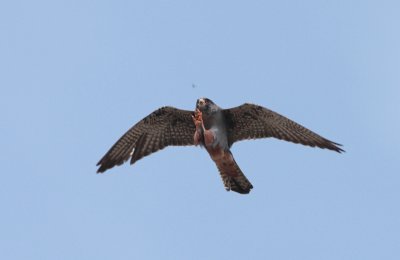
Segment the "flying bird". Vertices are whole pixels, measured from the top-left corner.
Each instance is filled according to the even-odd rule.
[[[129,159],[131,164],[148,155],[169,146],[180,146],[199,145],[205,148],[217,166],[226,190],[231,190],[243,194],[248,194],[253,187],[235,161],[230,149],[235,142],[243,140],[273,137],[279,139],[309,146],[332,150],[339,153],[344,152],[340,144],[331,141],[317,134],[295,122],[273,111],[261,106],[247,103],[240,106],[228,109],[223,109],[207,98],[199,98],[196,103],[195,111],[183,110],[168,106],[160,108],[148,115],[128,130],[110,149],[97,164],[98,168],[97,172],[102,173],[116,165],[120,165]]]

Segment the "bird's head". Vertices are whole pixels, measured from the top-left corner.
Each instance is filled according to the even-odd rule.
[[[199,98],[196,103],[196,109],[199,109],[202,113],[206,114],[210,114],[214,113],[219,110],[219,107],[211,100],[207,98]]]

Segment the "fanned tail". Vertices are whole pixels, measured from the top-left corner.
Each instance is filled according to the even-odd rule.
[[[215,157],[211,156],[216,164],[221,176],[222,180],[227,191],[231,190],[237,192],[241,194],[248,194],[253,187],[250,182],[243,173],[235,161],[231,152],[229,151],[224,151],[222,156]]]

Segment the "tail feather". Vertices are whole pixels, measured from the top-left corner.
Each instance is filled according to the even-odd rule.
[[[231,152],[229,151],[224,151],[224,155],[215,159],[213,158],[216,164],[221,176],[222,180],[227,191],[231,190],[243,194],[248,194],[253,187],[250,182],[243,173],[235,161]]]

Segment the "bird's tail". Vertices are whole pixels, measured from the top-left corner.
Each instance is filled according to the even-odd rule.
[[[253,187],[250,182],[243,173],[235,161],[231,152],[229,151],[223,151],[223,155],[213,159],[216,164],[221,176],[222,180],[227,191],[231,190],[243,194],[248,194]]]

